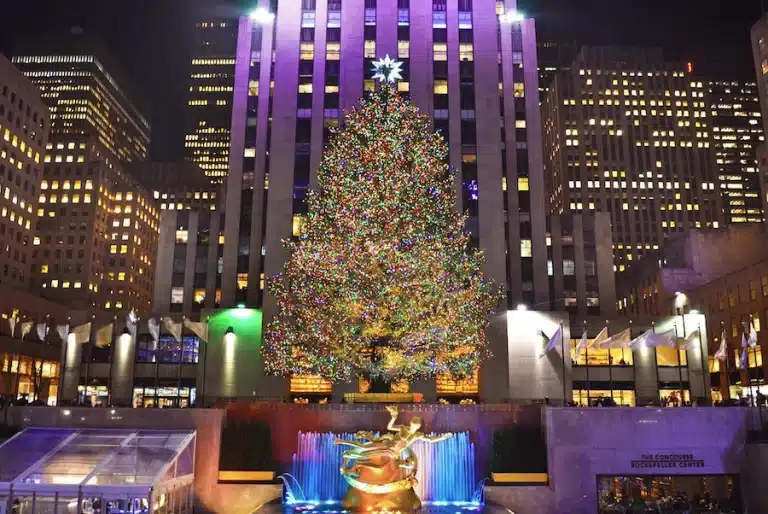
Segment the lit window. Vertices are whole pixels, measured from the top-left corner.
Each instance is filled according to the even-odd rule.
[[[184,229],[180,229],[182,230],[176,230],[176,234],[175,239],[176,243],[186,244],[188,240],[188,231]],[[126,235],[128,234],[123,234]]]
[[[259,92],[259,81],[257,80],[250,80],[249,83],[248,95],[251,96],[258,96]]]
[[[254,148],[245,148],[244,151],[244,157],[247,158],[254,158],[256,155],[256,149]]]
[[[47,274],[49,271],[49,265],[47,264],[42,264],[40,269],[40,273],[43,274]]]
[[[571,260],[567,259],[563,261],[563,274],[567,276],[571,276],[575,275],[575,264],[574,260]]]
[[[398,58],[408,58],[409,56],[410,40],[398,40]]]
[[[447,61],[447,43],[433,43],[433,61]]]
[[[521,239],[521,257],[532,257],[532,251],[531,240],[529,239]]]
[[[247,289],[248,285],[248,273],[238,273],[237,276],[237,288],[241,290],[243,289]]]
[[[326,60],[340,60],[340,43],[333,42],[331,43],[327,43],[326,48]]]
[[[298,87],[298,93],[312,93],[313,91],[313,87],[312,83],[308,83],[304,84],[299,84]]]
[[[300,48],[300,60],[314,60],[314,44],[310,42],[311,43],[301,43]]]
[[[171,304],[183,304],[184,291],[183,287],[173,287],[171,290]]]
[[[527,177],[518,177],[518,191],[529,191],[529,178]]]
[[[473,43],[461,43],[459,46],[459,55],[461,61],[473,61]]]
[[[525,87],[523,83],[514,83],[514,97],[519,98],[523,98],[525,95]]]
[[[434,81],[434,93],[437,94],[448,94],[448,82],[449,81],[445,80],[438,79]]]
[[[515,127],[521,129],[527,128],[526,127],[526,121],[524,120],[515,120]]]
[[[305,226],[306,220],[305,216],[299,215],[293,215],[292,232],[292,236],[299,236],[303,231]]]
[[[376,42],[371,40],[366,40],[364,43],[364,57],[372,59],[376,57]]]

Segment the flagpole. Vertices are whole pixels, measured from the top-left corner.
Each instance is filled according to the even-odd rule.
[[[564,340],[565,340],[564,335],[563,324],[561,320],[560,324],[561,342],[562,364],[562,373],[563,395],[563,407],[567,406],[567,395],[566,372],[565,349]]]
[[[699,344],[701,356],[702,372],[702,383],[703,387],[702,396],[705,402],[708,396],[709,398],[709,405],[712,405],[711,398],[711,387],[709,392],[707,388],[706,374],[709,373],[707,364],[708,362],[708,346],[706,350],[703,344],[703,340],[701,328],[701,324],[699,322],[698,326]]]
[[[755,396],[755,402],[757,406],[759,415],[760,423],[760,429],[762,434],[763,426],[763,421],[762,406],[758,399],[761,394],[759,388],[760,384],[759,383],[759,367],[757,361],[757,341],[754,341],[754,345],[752,347],[756,370],[757,393]],[[753,329],[754,331],[753,317],[754,316],[750,315],[750,343]],[[750,377],[750,384],[751,382],[751,376],[748,365],[748,373]]]
[[[95,315],[92,315],[92,319],[91,326],[89,330],[88,340],[86,350],[85,382],[84,385],[84,398],[87,397],[88,389],[88,384],[90,380],[90,365],[92,358],[92,338],[94,329],[95,319]],[[76,385],[76,390],[79,389],[79,373],[76,379],[78,383]],[[80,403],[79,390],[78,391],[78,406]]]
[[[111,407],[113,394],[112,395],[113,375],[113,364],[115,352],[115,346],[117,343],[116,337],[117,319],[116,314],[113,318],[113,324],[110,336],[110,349],[108,362],[109,362],[108,372],[107,397],[107,403],[104,407]]]
[[[683,380],[682,373],[682,367],[680,353],[679,336],[677,326],[675,322],[675,347],[677,358],[677,363],[679,379],[680,405],[682,406],[684,402]]]
[[[613,387],[612,364],[612,360],[611,349],[609,346],[608,351],[608,359],[609,375],[609,379],[610,397],[612,403],[613,401]],[[608,327],[610,321],[606,320],[606,330]],[[608,332],[605,333],[608,334]]]
[[[725,353],[725,367],[726,383],[728,400],[731,401],[730,392],[730,384],[728,354],[729,353],[728,348],[727,342],[726,340]],[[725,333],[725,326],[724,321],[721,321],[721,340]]]
[[[13,361],[15,356],[15,352],[11,352],[10,357],[10,361],[8,367],[8,386],[9,394],[12,394],[14,381],[13,378]],[[11,334],[13,339],[15,339],[14,335],[15,327]],[[21,326],[19,330],[23,331],[23,326]],[[14,341],[14,350],[16,345]],[[17,372],[19,368],[17,365]],[[18,320],[21,322],[21,319]]]
[[[67,361],[67,356],[69,333],[67,336],[62,342],[62,350],[61,365],[59,372],[59,376],[56,399],[56,406],[60,406],[63,389],[64,374],[66,369]],[[67,317],[67,331],[71,330],[71,317]]]
[[[11,390],[15,389],[15,399],[18,399],[19,393],[20,380],[21,362],[22,357],[24,336],[24,332],[22,330],[20,342],[17,346],[18,352],[17,359],[18,357],[17,368],[17,372],[16,374],[15,387]],[[33,367],[34,365],[34,359],[33,361]],[[34,392],[34,386],[33,389]]]
[[[591,387],[589,371],[589,361],[588,350],[589,344],[587,338],[587,343],[585,346],[585,360],[586,370],[587,392],[587,407],[591,407],[590,391]],[[588,332],[587,331],[587,320],[584,320],[584,333]],[[578,360],[578,355],[576,355],[576,360]]]
[[[181,396],[182,374],[183,357],[184,347],[183,335],[184,327],[184,322],[185,316],[182,316],[181,327],[180,325],[179,355],[179,360],[177,374],[178,372],[177,383],[177,398],[176,407],[181,407]],[[190,402],[191,398],[190,394],[187,401]]]
[[[750,396],[750,406],[756,405],[756,399],[753,387],[753,384],[750,372],[749,361],[749,345],[747,337],[747,331],[743,322],[742,327],[743,332],[742,337],[742,342],[746,342],[748,346],[744,348],[745,352],[741,352],[746,356],[745,362],[742,365],[746,373],[749,385]]]

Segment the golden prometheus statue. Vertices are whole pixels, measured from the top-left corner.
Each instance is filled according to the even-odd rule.
[[[392,511],[411,512],[421,508],[421,502],[413,489],[417,483],[416,474],[418,466],[417,458],[410,446],[417,441],[437,442],[452,437],[451,432],[437,436],[429,436],[420,431],[421,425],[421,417],[413,417],[407,425],[395,425],[399,409],[395,406],[387,406],[391,418],[386,428],[390,432],[377,437],[371,432],[364,431],[355,433],[356,440],[348,440],[336,439],[334,444],[350,446],[343,454],[343,462],[340,471],[345,480],[350,486],[343,500],[343,508],[355,511]]]

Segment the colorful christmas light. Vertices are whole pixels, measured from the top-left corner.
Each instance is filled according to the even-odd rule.
[[[469,376],[487,354],[484,330],[500,298],[493,285],[482,278],[482,252],[470,249],[470,237],[464,230],[466,218],[455,211],[454,177],[446,163],[447,149],[441,136],[432,132],[429,118],[418,113],[417,108],[399,96],[392,85],[385,84],[346,116],[345,128],[334,135],[318,171],[318,191],[308,195],[309,212],[301,236],[285,243],[290,255],[283,273],[270,281],[270,292],[276,299],[279,311],[267,328],[263,348],[267,371],[277,375],[310,374],[334,381],[349,381],[361,376],[384,381],[411,380],[449,373],[458,379]]]

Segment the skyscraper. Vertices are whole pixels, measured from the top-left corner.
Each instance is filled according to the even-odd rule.
[[[146,159],[148,154],[150,127],[146,118],[139,109],[125,78],[102,43],[77,29],[73,29],[71,33],[40,40],[31,40],[23,44],[21,50],[11,61],[40,89],[41,95],[50,109],[53,126],[51,130],[52,140],[65,139],[70,136],[92,135],[121,161],[130,161]]]
[[[212,16],[196,23],[192,43],[193,51],[190,66],[188,99],[185,120],[186,127],[185,146],[185,159],[198,164],[213,182],[221,183],[227,175],[229,156],[236,45],[237,41],[237,18],[223,18]]]
[[[32,82],[40,88],[42,98],[51,111],[51,136],[46,151],[43,179],[40,185],[37,228],[33,244],[32,287],[44,296],[77,308],[94,307],[106,309],[150,309],[154,261],[157,249],[158,212],[149,193],[131,176],[123,171],[121,162],[146,159],[150,129],[129,92],[130,88],[112,57],[99,41],[79,32],[30,43],[27,50],[12,59]]]
[[[316,172],[332,129],[344,126],[344,110],[353,108],[364,94],[377,88],[372,63],[387,56],[402,63],[402,77],[395,86],[428,116],[449,145],[449,162],[456,171],[456,208],[470,216],[466,226],[474,245],[485,251],[484,273],[506,292],[506,303],[493,318],[489,336],[490,346],[496,357],[479,375],[493,395],[505,396],[511,382],[508,359],[516,359],[507,326],[507,305],[521,318],[526,310],[568,310],[583,316],[616,312],[608,215],[546,216],[545,211],[535,27],[535,22],[515,12],[515,1],[473,0],[306,0],[278,2],[261,1],[256,11],[239,19],[232,112],[231,147],[223,212],[206,210],[163,211],[154,306],[158,313],[172,312],[193,316],[209,308],[253,307],[262,310],[265,324],[275,312],[274,300],[265,291],[265,280],[282,272],[286,256],[282,240],[300,235],[307,210],[306,195],[317,183]],[[242,378],[242,383],[257,384],[261,366],[252,353],[238,358],[241,367],[253,361],[254,377]],[[318,380],[303,377],[291,382],[294,392],[303,392]],[[447,379],[437,389],[454,387]],[[477,392],[477,380],[468,389]],[[267,388],[258,394],[275,394]]]
[[[715,162],[719,172],[720,187],[723,195],[723,208],[726,223],[762,223],[764,220],[757,152],[758,148],[765,141],[757,87],[756,83],[733,81],[709,81],[708,86],[708,95],[712,120],[712,143],[715,154]]]
[[[552,213],[602,211],[611,213],[616,271],[622,271],[647,251],[659,248],[668,237],[691,228],[717,228],[723,221],[720,185],[711,147],[713,130],[705,84],[690,76],[685,66],[666,62],[658,49],[606,48],[583,48],[569,72],[556,78],[543,105],[546,177],[549,209]]]
[[[50,117],[47,106],[41,100],[39,90],[4,57],[0,54],[0,281],[25,290],[29,284],[32,255],[32,243],[38,215],[36,206],[42,175],[43,160],[50,127]]]

